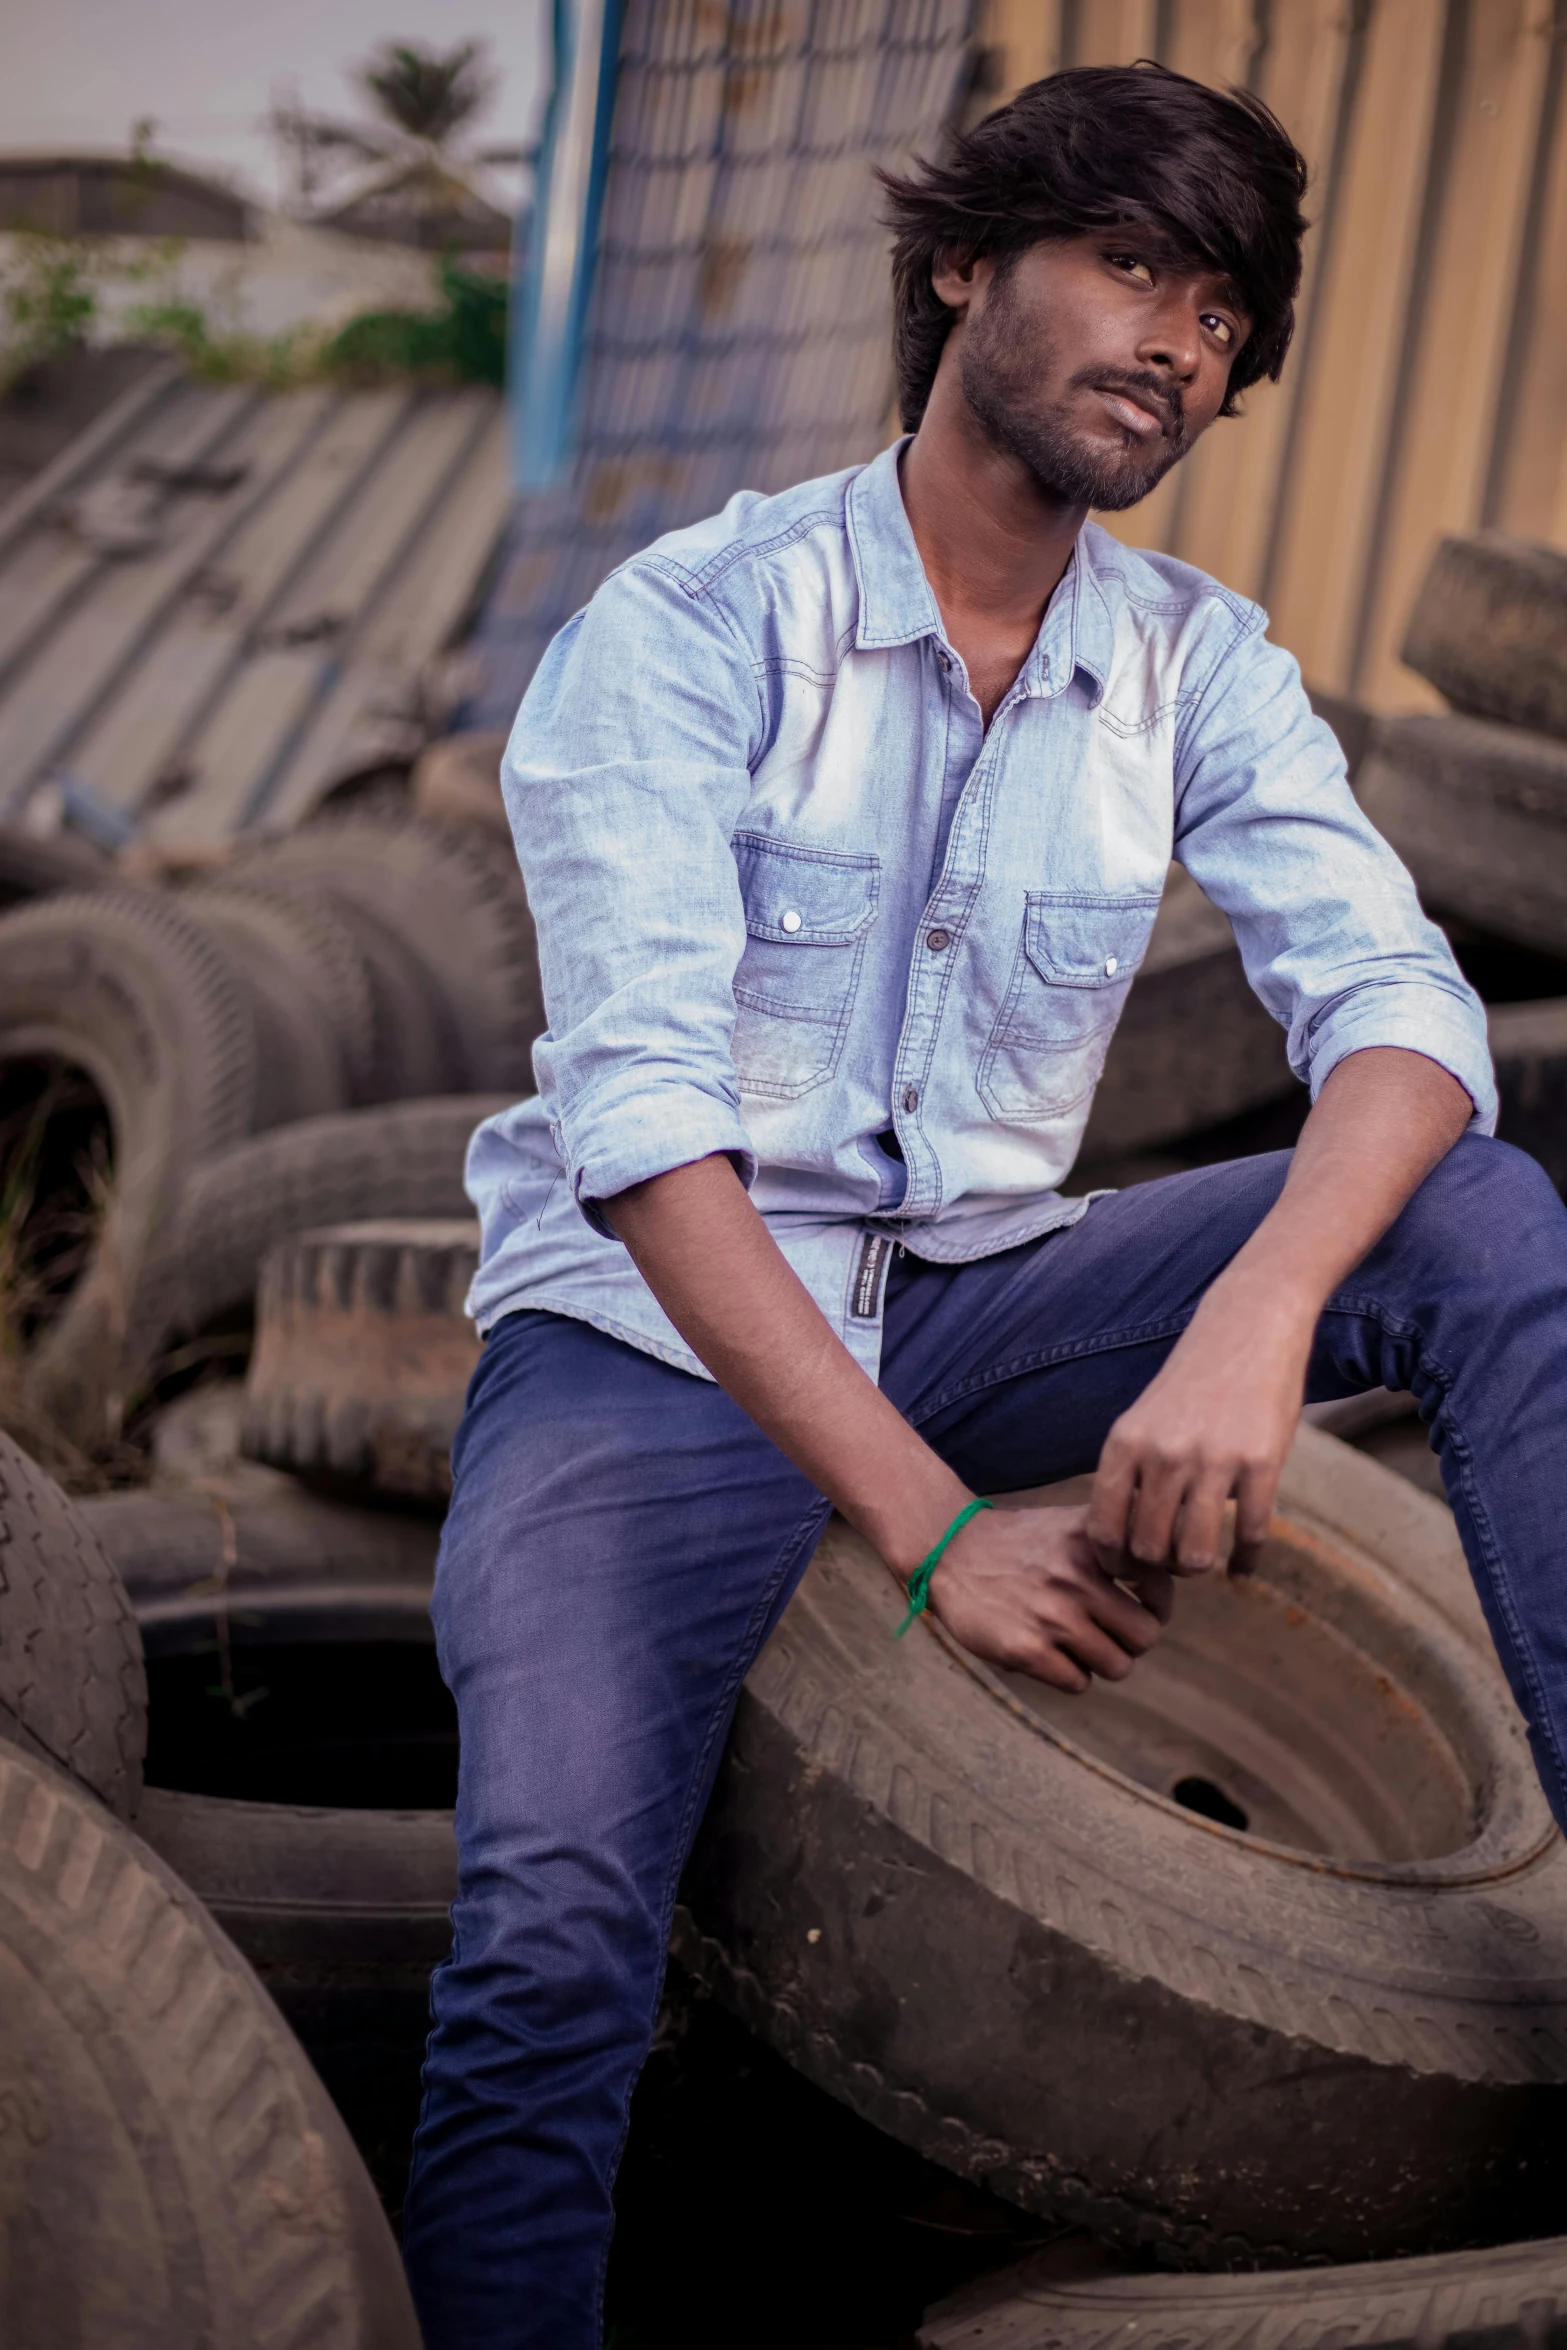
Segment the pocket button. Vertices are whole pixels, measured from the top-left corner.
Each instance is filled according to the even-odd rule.
[[[792,935],[798,932],[802,925],[802,915],[796,910],[791,909],[784,912],[781,917],[780,926],[785,933]]]
[[[1104,969],[1106,976],[1113,977],[1118,969],[1118,958],[1112,954],[1105,960]]]

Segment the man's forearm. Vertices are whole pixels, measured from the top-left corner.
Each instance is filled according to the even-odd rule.
[[[1313,1321],[1333,1291],[1375,1244],[1470,1123],[1474,1107],[1465,1089],[1440,1065],[1417,1052],[1377,1046],[1348,1056],[1331,1073],[1304,1126],[1281,1198],[1209,1295],[1265,1281]]]
[[[676,1169],[603,1202],[603,1211],[675,1328],[730,1395],[901,1574],[910,1573],[971,1494],[855,1362],[788,1264],[726,1157],[718,1156]]]

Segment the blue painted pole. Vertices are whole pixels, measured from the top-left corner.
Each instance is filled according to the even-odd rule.
[[[553,0],[554,75],[539,162],[525,270],[512,309],[508,374],[514,483],[522,491],[547,490],[562,481],[571,457],[582,344],[594,268],[618,65],[621,0]]]

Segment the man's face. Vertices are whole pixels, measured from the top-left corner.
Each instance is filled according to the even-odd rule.
[[[1148,232],[1128,228],[1037,244],[1003,265],[988,259],[934,274],[935,291],[960,310],[957,358],[964,397],[990,441],[1023,463],[1042,489],[1065,503],[1119,511],[1144,497],[1217,415],[1250,324],[1227,279],[1173,262]]]

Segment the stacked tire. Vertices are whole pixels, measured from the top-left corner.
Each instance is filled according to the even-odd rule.
[[[20,1309],[31,1412],[88,1452],[113,1435],[150,1367],[148,1328],[159,1310],[143,1293],[168,1282],[155,1260],[174,1245],[185,1193],[206,1164],[250,1138],[361,1107],[456,1093],[518,1096],[531,1089],[531,1044],[544,1025],[532,925],[515,860],[494,841],[417,816],[349,814],[318,821],[281,840],[237,849],[218,870],[173,886],[60,890],[0,914],[0,1135],[35,1270]]]
[[[19,2346],[69,2343],[90,2350],[296,2350],[417,2350],[418,2333],[391,2236],[360,2158],[297,2043],[246,1962],[204,1907],[126,1823],[140,1802],[147,1709],[139,1637],[124,1587],[80,1512],[7,1439],[0,1440],[0,2205],[8,2253],[0,2269],[0,2337]]]
[[[1510,944],[1517,976],[1494,993],[1480,970],[1472,973],[1490,1005],[1491,1040],[1502,1104],[1499,1132],[1541,1160],[1560,1188],[1567,1184],[1567,729],[1567,555],[1553,548],[1490,532],[1445,540],[1437,550],[1411,618],[1402,657],[1446,696],[1452,714],[1376,721],[1360,786],[1366,810],[1409,865],[1429,909],[1454,931],[1459,953],[1490,936]],[[1529,977],[1530,957],[1539,959],[1539,977]]]

